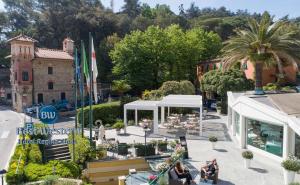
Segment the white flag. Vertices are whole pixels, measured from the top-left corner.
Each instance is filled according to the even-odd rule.
[[[96,104],[98,102],[97,91],[97,80],[98,72],[96,60],[96,56],[94,48],[93,39],[92,37],[91,44],[92,56],[91,54],[92,60],[91,58],[92,62],[92,68],[93,78],[93,82],[94,98]]]

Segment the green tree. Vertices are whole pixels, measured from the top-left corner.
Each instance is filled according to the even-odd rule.
[[[131,86],[124,80],[114,80],[112,86],[112,90],[117,92],[120,95],[121,99],[123,95],[130,90],[131,90]]]
[[[128,15],[130,17],[135,17],[139,15],[141,11],[141,7],[139,1],[140,0],[124,0],[125,4],[122,8],[123,12],[124,13]]]
[[[211,94],[216,94],[220,96],[222,104],[222,113],[226,113],[226,108],[227,92],[230,91],[244,91],[249,90],[253,88],[253,83],[252,81],[247,79],[243,71],[236,69],[230,69],[226,71],[216,70],[212,70],[206,73],[201,80],[201,88],[202,92],[208,93]]]
[[[112,71],[113,65],[110,57],[109,56],[109,52],[113,49],[115,44],[121,40],[121,39],[115,32],[114,34],[107,37],[103,40],[100,43],[99,48],[99,52],[97,52],[98,57],[99,61],[97,64],[99,72],[99,78],[101,82],[103,82],[110,83],[112,80]]]
[[[196,64],[200,61],[216,57],[221,47],[221,41],[217,34],[210,32],[206,32],[200,29],[193,29],[185,32],[177,25],[173,25],[164,29],[152,26],[151,26],[145,31],[135,31],[130,34],[125,36],[125,38],[115,45],[115,47],[110,54],[115,65],[112,72],[119,78],[126,80],[138,94],[146,89],[157,89],[164,82],[170,80],[175,80],[179,81],[184,80],[188,80],[194,82],[196,78]]]
[[[283,71],[282,66],[284,62],[294,62],[299,61],[300,57],[300,40],[297,35],[297,31],[289,28],[289,22],[283,20],[279,20],[274,22],[268,13],[264,13],[261,20],[259,22],[253,18],[249,19],[248,24],[249,28],[242,30],[237,30],[237,36],[236,36],[225,42],[225,46],[223,49],[224,54],[223,59],[225,62],[225,66],[230,66],[233,64],[242,60],[250,60],[255,66],[255,94],[263,94],[262,85],[262,71],[264,66],[268,66],[275,63],[278,67],[280,75],[281,77],[283,75]]]

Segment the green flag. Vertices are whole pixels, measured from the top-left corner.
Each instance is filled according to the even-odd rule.
[[[85,76],[86,80],[87,88],[89,92],[90,86],[90,80],[89,69],[87,60],[85,48],[84,43],[85,42],[81,41],[81,61],[83,61],[83,72]]]

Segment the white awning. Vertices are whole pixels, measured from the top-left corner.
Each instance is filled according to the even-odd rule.
[[[193,108],[193,107],[197,108],[202,107],[202,96],[198,95],[169,95],[165,97],[158,103],[158,106],[169,107],[189,107]]]
[[[135,109],[142,110],[155,110],[157,107],[157,103],[158,105],[159,101],[150,101],[140,100],[136,100],[138,101],[131,102],[124,105],[125,110],[126,109],[130,109],[135,110]]]

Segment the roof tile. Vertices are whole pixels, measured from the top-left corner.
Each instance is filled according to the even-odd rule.
[[[56,59],[73,60],[73,56],[72,56],[68,53],[61,50],[50,49],[44,48],[37,48],[35,52],[35,56],[38,58],[45,58]]]

